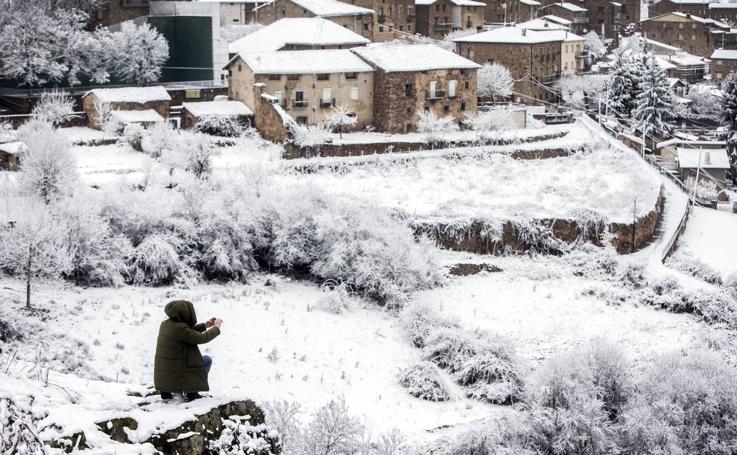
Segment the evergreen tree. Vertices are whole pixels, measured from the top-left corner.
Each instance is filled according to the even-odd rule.
[[[629,53],[618,50],[616,54],[618,64],[612,73],[609,80],[609,86],[607,103],[609,108],[613,111],[616,116],[627,119],[630,115],[635,103],[634,94],[634,87],[633,62]]]
[[[638,130],[649,136],[653,136],[659,133],[667,133],[672,130],[672,126],[669,122],[673,117],[673,105],[669,86],[665,72],[650,55],[640,58],[642,75],[639,86],[640,92],[637,96],[637,105],[633,113]]]
[[[731,72],[725,79],[722,84],[722,89],[724,93],[722,100],[722,104],[723,118],[726,124],[727,130],[727,141],[733,178],[737,173],[737,138],[737,73]]]

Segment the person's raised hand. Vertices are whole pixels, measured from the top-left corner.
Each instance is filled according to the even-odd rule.
[[[223,322],[221,319],[215,319],[213,323],[214,326],[220,328]]]
[[[205,325],[208,329],[209,328],[213,326],[215,321],[216,321],[216,318],[212,317],[214,318],[211,318],[207,321],[206,321]]]

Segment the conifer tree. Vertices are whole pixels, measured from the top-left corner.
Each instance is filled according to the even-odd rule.
[[[669,86],[665,72],[655,61],[651,56],[645,56],[640,59],[640,69],[643,73],[639,86],[640,92],[636,97],[637,105],[633,113],[637,129],[649,136],[665,133],[672,131],[672,125],[670,121],[673,117],[673,104]]]

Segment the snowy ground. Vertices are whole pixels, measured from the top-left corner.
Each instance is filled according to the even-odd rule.
[[[705,208],[695,207],[688,222],[687,227],[679,242],[680,247],[689,254],[718,271],[724,280],[737,271],[737,242],[731,241],[737,230],[737,214]]]

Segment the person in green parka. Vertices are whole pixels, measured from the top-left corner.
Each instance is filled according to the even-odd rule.
[[[176,300],[168,303],[163,311],[169,318],[161,323],[157,341],[154,369],[154,382],[156,390],[160,392],[162,399],[171,399],[173,393],[180,393],[185,395],[185,401],[191,401],[201,397],[200,392],[209,390],[208,375],[213,360],[208,356],[201,355],[198,345],[210,342],[220,334],[221,320],[213,317],[205,323],[197,323],[195,309],[191,302],[183,300]]]

